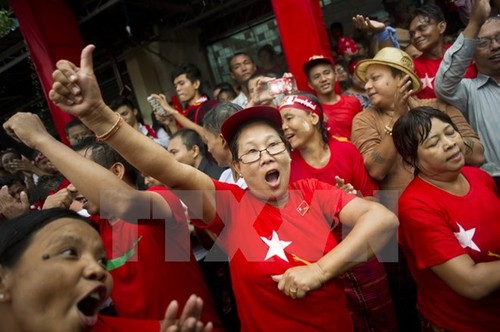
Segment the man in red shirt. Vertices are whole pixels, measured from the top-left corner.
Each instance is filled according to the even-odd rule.
[[[326,126],[331,135],[344,140],[350,140],[351,134],[352,121],[355,115],[363,109],[361,104],[356,97],[337,94],[335,90],[336,76],[333,66],[333,61],[325,56],[320,55],[310,57],[308,61],[303,65],[303,70],[308,79],[308,86],[316,92],[317,96],[320,101],[324,111]]]
[[[447,24],[444,16],[441,10],[437,5],[430,4],[419,7],[409,25],[410,42],[421,54],[413,59],[415,72],[422,82],[422,89],[418,92],[416,96],[421,99],[429,99],[436,98],[434,90],[434,81],[445,52],[452,45],[445,45],[445,32]],[[354,20],[355,28],[366,30],[376,33],[381,47],[399,47],[391,37],[391,27],[386,27],[384,23],[364,18],[358,15]],[[478,75],[475,65],[471,64],[465,74],[464,78],[474,78]]]
[[[416,10],[416,15],[412,20],[409,27],[410,39],[413,46],[421,52],[421,55],[413,59],[415,72],[421,79],[423,86],[422,90],[416,96],[423,99],[437,98],[434,92],[434,80],[445,52],[451,45],[445,45],[444,38],[446,27],[446,22],[443,14],[440,8],[435,5],[425,5]],[[465,78],[473,78],[477,76],[477,72],[475,65],[471,64],[465,74]]]

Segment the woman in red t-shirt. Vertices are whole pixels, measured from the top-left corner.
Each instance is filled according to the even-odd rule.
[[[223,123],[221,132],[231,149],[234,169],[244,178],[249,188],[245,190],[235,185],[218,182],[193,167],[179,163],[165,150],[118,119],[103,102],[92,67],[92,53],[94,46],[90,45],[82,51],[81,69],[66,60],[59,61],[51,97],[65,111],[80,117],[100,138],[108,143],[140,170],[154,177],[178,193],[193,215],[201,220],[196,225],[206,227],[217,234],[230,260],[231,275],[243,331],[322,331],[334,329],[338,331],[352,331],[352,324],[346,308],[343,292],[338,283],[338,277],[362,260],[370,257],[384,246],[393,235],[398,223],[395,215],[379,204],[358,198],[330,185],[311,179],[289,183],[290,167],[290,155],[281,132],[281,116],[275,108],[267,106],[247,108],[234,114]],[[340,224],[351,230],[339,245],[330,230]],[[78,89],[67,89],[68,85],[78,84]]]
[[[399,200],[399,215],[400,219],[399,240],[418,288],[418,308],[423,318],[424,331],[496,331],[500,325],[500,225],[500,201],[493,178],[479,168],[464,166],[464,142],[455,125],[445,113],[429,107],[417,107],[404,115],[394,124],[393,135],[396,148],[406,163],[415,169],[415,178],[406,188]]]

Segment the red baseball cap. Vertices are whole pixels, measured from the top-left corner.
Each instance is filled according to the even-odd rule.
[[[304,63],[302,67],[303,71],[308,78],[309,76],[309,71],[315,66],[319,64],[328,64],[333,66],[333,60],[323,55],[314,55],[310,57],[306,63]]]
[[[234,138],[234,137],[240,128],[241,127],[250,121],[256,121],[260,120],[269,122],[278,128],[281,128],[282,124],[281,116],[278,110],[271,106],[255,106],[253,107],[249,107],[235,113],[226,119],[223,123],[221,127],[221,133],[225,140],[230,144]]]

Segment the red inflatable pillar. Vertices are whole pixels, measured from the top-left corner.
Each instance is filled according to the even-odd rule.
[[[67,59],[79,65],[80,54],[84,44],[73,12],[67,5],[65,0],[42,1],[38,0],[9,0],[12,9],[19,23],[20,29],[26,42],[45,95],[54,123],[61,140],[67,144],[67,139],[64,130],[65,125],[72,117],[61,110],[48,99],[48,93],[52,85],[52,73],[55,68],[55,63],[60,59]]]
[[[307,86],[307,79],[302,70],[302,66],[308,59],[311,55],[319,55],[332,56],[329,38],[326,30],[322,11],[319,0],[272,0],[273,7],[279,30],[284,52],[290,72],[294,75],[297,80],[298,88],[302,90],[310,90]]]

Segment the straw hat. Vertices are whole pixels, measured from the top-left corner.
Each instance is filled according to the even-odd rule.
[[[366,82],[366,71],[369,66],[374,64],[385,65],[401,70],[403,73],[408,74],[412,82],[412,88],[414,93],[415,93],[421,90],[422,84],[419,77],[415,74],[413,62],[412,58],[405,52],[397,48],[391,47],[385,47],[378,52],[373,59],[368,59],[360,61],[356,66],[355,70],[355,74],[361,81]]]

